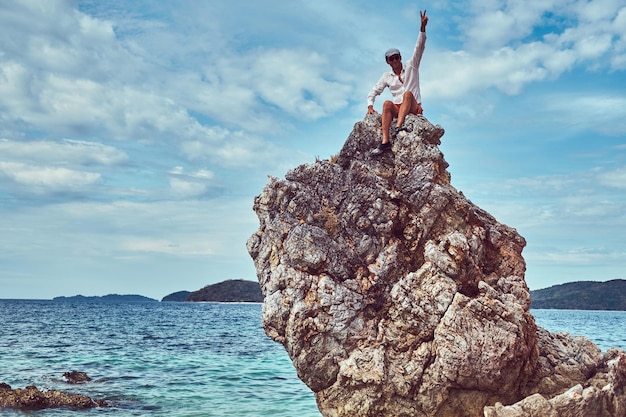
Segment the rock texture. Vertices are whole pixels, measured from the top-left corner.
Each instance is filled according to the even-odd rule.
[[[106,402],[102,400],[97,400],[81,394],[68,393],[56,390],[41,391],[33,386],[28,386],[23,389],[12,389],[7,383],[0,383],[0,408],[11,408],[23,410],[35,410],[65,407],[75,409],[83,409],[108,406]]]
[[[557,335],[555,342],[545,330],[540,329],[550,346],[541,346],[542,358],[538,373],[541,377],[541,383],[537,386],[532,386],[531,395],[512,405],[506,406],[499,402],[484,409],[484,417],[615,417],[626,416],[626,353],[617,349],[611,349],[604,355],[599,355],[596,348],[587,340],[580,338],[573,340],[567,335]],[[564,386],[572,386],[566,390]]]
[[[369,154],[381,138],[380,116],[372,115],[357,123],[337,158],[299,166],[287,173],[284,180],[272,178],[253,204],[261,225],[247,242],[264,296],[263,325],[267,334],[285,347],[300,377],[314,391],[321,414],[327,417],[384,416],[388,417],[539,416],[624,416],[625,353],[614,350],[604,355],[586,339],[551,333],[537,327],[529,311],[530,297],[524,278],[525,263],[521,253],[526,241],[515,231],[473,204],[452,186],[444,157],[438,147],[444,131],[421,116],[409,116],[405,124],[412,131],[395,139],[391,151],[375,157]]]

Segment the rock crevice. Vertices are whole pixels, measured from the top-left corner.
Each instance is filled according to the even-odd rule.
[[[589,386],[589,379],[601,374],[620,381],[622,351],[610,360],[586,339],[551,334],[537,327],[530,311],[530,295],[524,279],[525,267],[522,251],[527,242],[515,231],[475,205],[451,185],[446,162],[438,146],[445,131],[422,116],[409,116],[405,123],[410,132],[395,139],[391,151],[375,157],[369,151],[381,140],[380,116],[370,115],[356,124],[336,159],[298,166],[286,173],[284,181],[273,177],[253,204],[261,225],[248,241],[248,251],[253,258],[264,297],[263,325],[267,335],[284,345],[300,377],[314,392],[323,416],[458,416],[522,416],[535,414],[510,414],[511,407],[528,408],[528,404],[512,405],[519,401],[546,404],[576,385]],[[619,398],[617,390],[585,391],[604,405]]]

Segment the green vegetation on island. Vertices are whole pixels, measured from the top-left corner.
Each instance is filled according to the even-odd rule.
[[[180,291],[173,293],[166,296],[162,298],[161,302],[182,302],[186,301],[189,296],[192,293],[189,291]]]
[[[222,282],[206,286],[199,290],[193,292],[181,291],[170,294],[163,298],[162,301],[179,301],[202,302],[263,302],[263,296],[259,285],[257,281],[237,280],[227,280]]]
[[[553,286],[543,289],[531,291],[531,308],[540,309],[561,309],[584,310],[619,310],[626,311],[626,280],[617,279],[604,282],[588,281],[572,282]]]

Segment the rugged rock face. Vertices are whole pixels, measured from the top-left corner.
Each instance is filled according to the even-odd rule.
[[[576,417],[580,416],[607,417],[615,417],[626,416],[626,353],[617,349],[611,349],[604,355],[600,355],[595,345],[583,338],[572,338],[568,335],[552,335],[540,328],[540,340],[551,345],[540,346],[541,358],[543,362],[536,373],[540,376],[540,385],[532,386],[526,392],[529,396],[512,405],[506,406],[499,402],[484,409],[484,417]],[[572,388],[565,389],[568,385]]]
[[[411,132],[394,140],[392,151],[375,157],[369,153],[381,138],[380,116],[369,116],[357,123],[336,160],[303,165],[288,172],[283,181],[273,177],[253,204],[261,226],[248,242],[248,250],[255,263],[264,298],[263,325],[267,334],[286,348],[302,380],[314,391],[321,412],[325,417],[386,416],[527,416],[540,414],[509,414],[525,407],[524,403],[511,412],[507,406],[539,392],[545,402],[575,385],[588,386],[588,378],[604,372],[599,378],[613,387],[592,392],[607,410],[623,398],[624,358],[622,351],[606,357],[586,339],[552,334],[537,328],[529,309],[530,297],[524,280],[525,264],[521,254],[526,241],[512,228],[507,227],[469,201],[451,185],[447,165],[437,145],[445,131],[421,116],[408,116],[406,123]]]

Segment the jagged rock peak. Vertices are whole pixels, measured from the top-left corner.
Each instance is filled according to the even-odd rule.
[[[267,334],[285,347],[301,379],[314,391],[321,414],[327,417],[393,416],[464,417],[482,416],[484,407],[499,404],[490,414],[499,417],[506,406],[537,392],[555,395],[586,379],[604,358],[593,344],[566,337],[556,342],[548,332],[539,332],[529,311],[530,297],[524,278],[525,264],[521,253],[526,241],[515,231],[475,205],[452,186],[444,157],[438,147],[444,130],[421,116],[409,116],[405,123],[410,131],[395,138],[391,151],[374,157],[370,152],[381,139],[380,116],[372,114],[356,124],[336,159],[298,166],[285,175],[285,181],[272,177],[253,205],[260,222],[259,230],[248,239],[248,251],[253,258],[264,297],[263,325]],[[567,354],[580,347],[580,361],[568,361]]]

